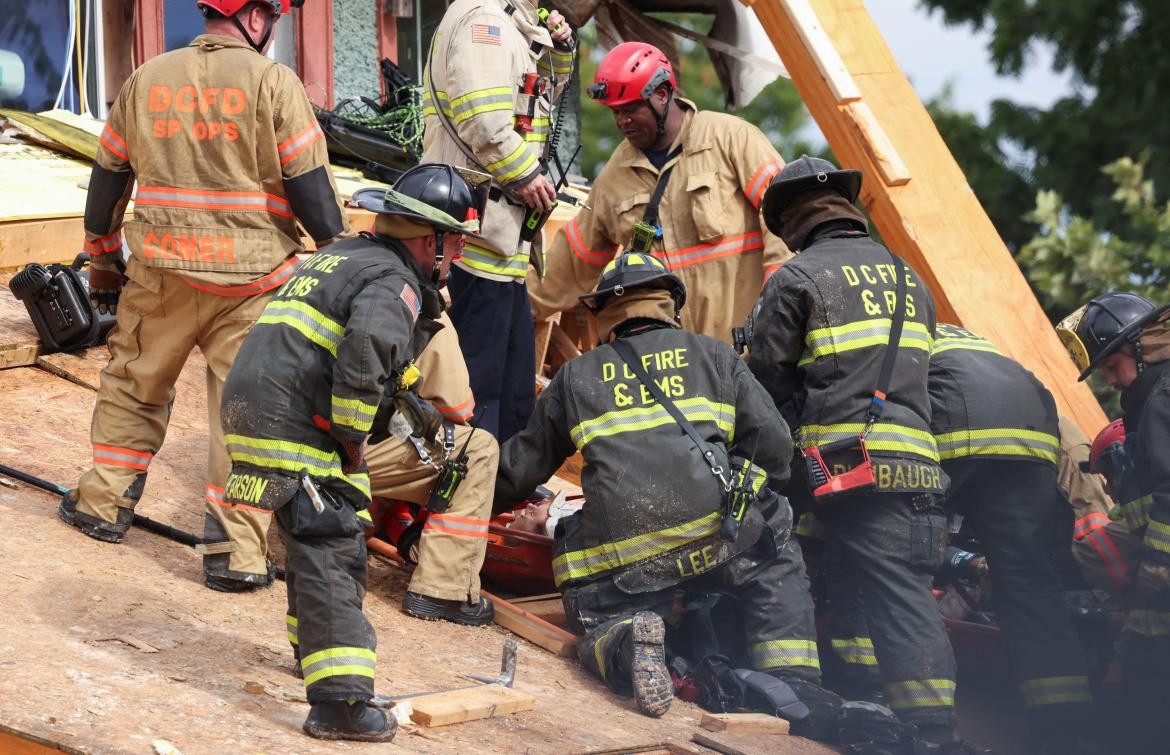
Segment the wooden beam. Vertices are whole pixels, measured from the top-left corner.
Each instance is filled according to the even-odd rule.
[[[808,108],[843,166],[864,170],[862,201],[890,248],[914,266],[935,295],[940,321],[958,323],[984,336],[1032,371],[1055,395],[1060,411],[1072,418],[1092,438],[1107,419],[1086,384],[1076,382],[1077,372],[1020,270],[985,213],[914,90],[899,67],[861,0],[818,0],[814,7],[805,0],[758,0],[752,4]],[[809,42],[807,13],[812,14],[839,57],[873,119],[841,100],[841,72],[823,71],[826,50]],[[872,125],[879,124],[888,144],[876,142]],[[905,182],[890,181],[904,172]]]
[[[708,731],[719,732],[723,731],[749,733],[758,733],[784,735],[789,733],[790,725],[788,721],[773,715],[762,713],[724,713],[720,714],[703,712],[700,722],[700,726]]]
[[[495,609],[495,623],[559,656],[572,658],[576,652],[577,636],[551,624],[504,599],[481,589],[480,594],[492,601]]]
[[[497,684],[488,684],[483,686],[421,696],[409,699],[412,708],[411,721],[429,727],[436,727],[493,717],[530,710],[536,708],[536,698],[531,694]]]
[[[164,0],[137,0],[135,5],[134,66],[139,66],[165,51]]]

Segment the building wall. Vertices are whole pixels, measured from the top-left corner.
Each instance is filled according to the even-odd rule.
[[[377,20],[376,15],[378,4],[375,0],[333,0],[334,85],[336,102],[353,97],[377,98],[381,94],[378,67]]]

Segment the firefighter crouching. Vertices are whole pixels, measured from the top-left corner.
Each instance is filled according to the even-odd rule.
[[[771,401],[728,345],[679,328],[678,313],[687,294],[682,284],[655,256],[625,253],[606,266],[594,292],[582,298],[597,314],[603,343],[562,367],[543,391],[527,427],[502,446],[496,504],[522,501],[576,450],[585,458],[582,484],[587,501],[581,512],[562,518],[555,529],[553,570],[572,628],[585,634],[578,646],[581,663],[617,692],[633,695],[641,711],[659,717],[671,705],[672,687],[664,656],[664,618],[669,617],[676,589],[732,593],[743,608],[746,651],[752,667],[783,679],[813,712],[797,733],[836,733],[836,698],[821,690],[812,603],[798,545],[788,538],[792,516],[787,501],[771,492],[787,480],[792,442]],[[663,398],[676,408],[691,429],[674,419]],[[744,509],[726,505],[746,491]]]
[[[219,422],[222,384],[246,335],[275,290],[290,279],[301,244],[298,219],[320,246],[349,230],[329,172],[325,143],[304,89],[294,72],[263,55],[279,16],[290,12],[290,0],[197,0],[206,19],[205,32],[185,48],[160,55],[134,71],[120,92],[101,136],[85,210],[86,251],[92,253],[91,299],[102,312],[117,310],[117,325],[108,338],[111,360],[102,373],[92,422],[93,466],[61,501],[59,516],[91,537],[119,543],[130,526],[152,459],[164,442],[176,381],[192,349],[198,347],[207,361],[209,458],[204,500],[205,518],[204,572],[207,586],[220,590],[246,590],[272,583],[266,559],[267,510],[227,506],[223,489],[231,466]],[[121,222],[135,182],[137,186],[133,221]],[[123,239],[132,253],[123,278],[119,268]]]
[[[311,709],[303,730],[317,738],[387,741],[394,736],[395,722],[365,704],[373,694],[376,636],[361,610],[366,584],[366,546],[357,513],[370,502],[370,482],[363,454],[367,435],[387,432],[396,408],[418,405],[395,384],[435,330],[443,304],[437,287],[462,243],[462,233],[476,230],[477,222],[460,220],[472,209],[470,189],[463,184],[464,207],[452,217],[454,201],[439,208],[409,194],[387,191],[386,206],[400,214],[379,219],[374,233],[343,241],[305,261],[269,304],[246,341],[224,387],[223,418],[225,437],[233,464],[224,495],[228,505],[274,513],[286,551],[289,638],[298,657]],[[429,227],[426,235],[398,240],[392,235],[400,217]],[[404,174],[397,183],[413,190],[412,172],[431,170],[421,165]],[[450,181],[463,181],[448,167]]]
[[[401,433],[369,447],[366,453],[372,495],[382,498],[408,501],[428,507],[429,513],[418,543],[417,563],[404,600],[404,609],[412,616],[480,626],[493,620],[493,604],[479,595],[479,573],[485,557],[499,447],[490,433],[467,426],[477,409],[457,334],[445,312],[436,320],[442,326],[415,361],[420,376],[415,393],[434,409],[430,430],[422,437]],[[454,215],[467,201],[450,181],[452,176],[461,181],[447,166],[427,165],[412,171],[397,182],[396,188]],[[377,214],[379,232],[401,239],[430,235],[430,227],[408,219],[396,205],[384,203],[381,190],[359,190],[354,201]],[[452,483],[452,474],[462,478]]]
[[[1129,565],[1133,583],[1123,636],[1122,695],[1124,752],[1131,753],[1165,752],[1170,745],[1170,718],[1166,714],[1166,700],[1170,698],[1170,453],[1166,452],[1170,444],[1170,305],[1157,307],[1134,293],[1118,292],[1097,297],[1065,319],[1056,328],[1085,380],[1093,370],[1100,370],[1112,389],[1121,391],[1125,438],[1125,464],[1109,486],[1132,533],[1142,539],[1136,563]]]
[[[787,165],[772,182],[764,197],[764,215],[770,229],[800,253],[769,278],[760,304],[745,326],[750,353],[747,364],[775,401],[806,457],[794,472],[789,498],[816,509],[817,519],[824,524],[827,551],[846,564],[855,585],[843,591],[864,594],[864,612],[872,639],[833,633],[860,663],[881,665],[885,698],[901,720],[915,725],[922,742],[945,751],[954,747],[954,659],[930,585],[941,564],[949,530],[941,499],[947,485],[929,424],[928,359],[936,323],[933,299],[918,275],[886,249],[867,238],[865,217],[854,205],[863,179],[857,170],[838,170],[830,162],[805,156]]]
[[[1053,395],[1023,366],[1002,354],[991,342],[957,326],[939,323],[930,361],[931,426],[945,473],[951,479],[946,501],[950,510],[963,516],[964,526],[972,525],[988,562],[997,619],[1029,713],[1033,742],[1038,752],[1059,753],[1075,750],[1081,717],[1089,715],[1091,699],[1083,651],[1064,600],[1064,587],[1052,557],[1059,551],[1069,552],[1072,515],[1058,486],[1057,474],[1060,451],[1058,418]]]

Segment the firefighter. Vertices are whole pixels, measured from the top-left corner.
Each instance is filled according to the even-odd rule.
[[[437,320],[445,327],[436,333],[416,361],[421,377],[417,393],[441,414],[442,430],[419,447],[415,438],[389,439],[369,447],[366,456],[373,496],[425,505],[429,501],[445,461],[455,462],[460,451],[466,453],[466,477],[458,486],[446,510],[429,512],[418,543],[417,563],[404,600],[404,609],[412,616],[425,619],[443,619],[467,625],[482,625],[493,620],[493,604],[479,594],[479,574],[485,556],[499,448],[491,434],[468,426],[475,413],[475,402],[457,336],[445,312]]]
[[[1055,564],[1056,555],[1069,552],[1072,515],[1057,484],[1060,444],[1056,402],[1042,383],[1019,363],[1005,356],[990,342],[960,327],[939,323],[930,360],[929,386],[931,423],[943,468],[951,482],[947,495],[948,507],[974,529],[990,569],[995,613],[1028,710],[1034,744],[1038,752],[1070,753],[1079,737],[1079,718],[1090,714],[1091,699],[1084,654],[1064,601],[1064,586]]]
[[[1100,370],[1110,387],[1121,392],[1128,471],[1110,485],[1129,528],[1142,544],[1131,567],[1133,590],[1124,630],[1125,647],[1122,671],[1123,708],[1127,720],[1124,729],[1126,752],[1138,753],[1165,752],[1170,745],[1170,721],[1165,714],[1165,702],[1170,696],[1170,455],[1166,452],[1170,439],[1170,305],[1158,307],[1132,292],[1119,292],[1100,295],[1059,323],[1056,329],[1081,372],[1079,379],[1084,380],[1095,370]]]
[[[315,738],[387,741],[394,736],[395,720],[365,705],[373,694],[376,636],[361,610],[366,586],[366,547],[358,512],[369,506],[371,487],[363,452],[368,434],[389,432],[396,409],[410,419],[419,403],[407,387],[410,363],[436,329],[442,302],[438,288],[465,234],[476,229],[471,191],[450,166],[420,165],[406,172],[396,184],[404,191],[387,191],[373,232],[342,241],[304,262],[268,305],[246,341],[224,387],[223,422],[233,464],[224,495],[228,506],[274,512],[286,553],[288,604],[287,624],[311,706],[303,730]],[[442,180],[445,191],[421,192]]]
[[[472,168],[492,174],[492,180],[482,239],[469,242],[453,269],[449,285],[451,299],[450,318],[455,324],[481,414],[479,425],[502,441],[522,428],[533,408],[535,367],[534,328],[525,283],[531,252],[539,264],[540,236],[529,247],[520,237],[523,221],[530,210],[551,211],[557,191],[544,173],[543,157],[550,130],[550,105],[572,73],[572,29],[557,10],[550,13],[543,24],[530,0],[458,0],[449,5],[435,33],[423,80],[425,128],[423,160]]]
[[[594,291],[582,299],[598,316],[603,344],[562,367],[543,391],[527,428],[502,446],[496,490],[497,505],[524,500],[576,450],[584,456],[582,485],[587,502],[579,513],[562,517],[555,529],[553,571],[572,628],[585,634],[577,649],[582,664],[617,692],[632,694],[643,713],[660,717],[671,704],[672,688],[664,657],[664,619],[671,616],[676,586],[692,592],[722,592],[734,595],[743,612],[746,654],[753,668],[783,679],[813,712],[795,733],[836,733],[836,705],[821,687],[811,598],[798,545],[790,537],[791,511],[786,500],[770,492],[788,480],[791,438],[770,400],[729,346],[679,327],[679,311],[686,298],[685,286],[656,256],[624,253],[606,266]],[[727,512],[725,490],[739,491],[746,485],[754,492],[740,520]],[[648,379],[690,425],[685,429],[647,386]],[[728,518],[739,522],[738,531],[722,532]],[[645,371],[640,379],[628,359]]]
[[[268,586],[272,579],[266,557],[267,512],[224,505],[224,486],[230,467],[220,424],[221,388],[243,340],[275,290],[291,278],[302,245],[298,220],[321,247],[350,231],[328,167],[326,147],[305,90],[293,71],[264,56],[279,18],[290,12],[290,0],[197,0],[205,18],[205,32],[185,48],[159,55],[136,70],[119,93],[101,137],[90,181],[84,221],[86,250],[92,254],[91,301],[101,311],[117,311],[117,326],[109,336],[110,363],[103,369],[92,422],[93,466],[61,501],[59,517],[91,537],[114,543],[122,541],[144,487],[151,460],[163,444],[178,376],[191,351],[197,346],[207,362],[209,457],[205,494],[204,567],[206,586],[225,592]],[[123,226],[123,214],[137,181],[134,216]],[[124,276],[119,267],[124,243],[131,252]]]
[[[781,239],[766,230],[760,216],[761,199],[770,180],[785,163],[759,128],[740,118],[719,112],[699,111],[693,102],[677,95],[677,83],[669,59],[653,45],[630,41],[613,48],[599,65],[589,96],[610,109],[623,139],[592,186],[590,208],[583,208],[567,226],[557,232],[548,259],[548,273],[542,282],[532,273],[529,278],[534,316],[543,319],[575,305],[578,295],[591,289],[599,272],[619,250],[648,251],[659,257],[687,288],[692,302],[681,314],[684,328],[731,343],[731,327],[740,325],[757,299],[765,279],[791,256]],[[640,249],[634,225],[648,220],[647,248]],[[661,189],[660,202],[652,202],[657,187]]]
[[[858,584],[841,591],[864,594],[864,613],[873,641],[858,636],[853,653],[882,670],[885,699],[902,720],[915,725],[923,742],[950,750],[954,734],[954,660],[931,589],[932,577],[941,564],[949,530],[941,498],[947,486],[929,424],[928,359],[935,328],[934,301],[919,276],[888,250],[868,239],[864,214],[854,206],[863,180],[859,170],[838,170],[828,161],[804,156],[786,166],[770,183],[763,202],[767,226],[798,254],[769,279],[761,301],[744,327],[749,349],[748,366],[772,396],[806,457],[789,486],[790,498],[805,508],[816,506],[816,519],[823,525],[827,555],[845,563]],[[895,329],[902,331],[892,348],[888,345]]]

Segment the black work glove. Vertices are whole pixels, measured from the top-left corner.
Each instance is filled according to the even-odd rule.
[[[102,314],[116,314],[117,306],[122,288],[125,282],[125,276],[117,263],[115,255],[100,255],[91,261],[88,276],[90,304]]]
[[[347,475],[352,474],[360,470],[364,463],[364,455],[365,439],[357,441],[342,434],[334,429],[330,421],[319,415],[313,415],[312,420],[315,426],[329,434],[334,440],[338,446],[342,464],[342,471]]]

